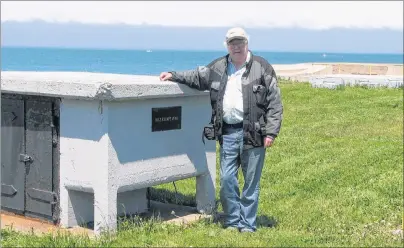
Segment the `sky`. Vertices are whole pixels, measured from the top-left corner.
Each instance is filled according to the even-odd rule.
[[[388,28],[398,30],[403,30],[403,1],[341,1],[337,2],[325,1],[298,2],[290,1],[277,2],[273,1],[250,1],[246,2],[240,1],[179,1],[175,2],[163,1],[152,1],[148,2],[136,1],[73,1],[69,2],[57,1],[1,1],[1,21],[28,21],[36,19],[52,22],[63,22],[74,21],[84,23],[90,23],[109,24],[113,23],[136,24],[145,24],[175,26],[210,27],[230,26],[257,27],[276,27],[280,28],[299,27],[310,29],[326,29],[339,27],[348,28]]]
[[[377,53],[403,53],[403,1],[287,1],[143,1],[35,1],[1,1],[1,47],[52,47],[96,49],[140,49],[197,50],[223,50],[224,33],[232,26],[240,26],[245,28],[250,37],[250,48],[264,51],[321,52]]]

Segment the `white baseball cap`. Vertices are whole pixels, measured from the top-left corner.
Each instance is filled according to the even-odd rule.
[[[228,30],[226,34],[226,42],[230,42],[231,40],[238,39],[243,39],[248,41],[248,36],[244,29],[239,27],[235,27]]]

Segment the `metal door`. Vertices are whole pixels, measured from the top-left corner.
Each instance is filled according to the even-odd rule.
[[[25,178],[25,163],[20,160],[20,154],[25,152],[24,136],[24,101],[20,99],[8,99],[3,95],[1,106],[1,158],[1,204],[4,209],[19,213],[24,212]]]
[[[53,191],[53,147],[52,143],[53,135],[53,127],[52,102],[48,100],[26,100],[26,155],[30,161],[27,167],[26,184],[26,200],[25,205],[26,215],[45,218],[52,219],[53,215],[53,206],[57,201],[57,196]]]

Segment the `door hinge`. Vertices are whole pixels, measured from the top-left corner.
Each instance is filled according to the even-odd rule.
[[[51,124],[52,132],[52,144],[55,148],[58,144],[58,137],[57,128],[55,124],[55,117],[53,116]]]
[[[28,190],[27,188],[27,193],[32,199],[37,200],[44,201],[52,205],[54,205],[58,203],[58,198],[56,193],[52,191],[48,191],[34,188],[29,188]]]
[[[29,163],[33,162],[33,158],[30,156],[26,154],[20,154],[19,157],[19,161],[24,162],[31,162]]]
[[[3,183],[2,185],[1,183],[1,194],[4,194],[8,196],[12,196],[16,194],[17,192],[17,191],[13,185],[8,185]]]
[[[52,136],[52,144],[55,148],[58,144],[58,136],[56,131],[54,127],[53,129]]]

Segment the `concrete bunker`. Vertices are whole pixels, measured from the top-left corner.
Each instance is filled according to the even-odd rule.
[[[196,91],[185,86],[170,82],[160,82],[157,77],[145,76],[66,72],[11,72],[2,72],[1,84],[2,98],[1,110],[2,138],[1,142],[2,162],[2,208],[16,213],[48,220],[63,227],[71,227],[94,221],[95,234],[104,229],[116,230],[117,215],[142,213],[147,211],[147,188],[164,183],[192,177],[196,177],[196,204],[199,212],[211,213],[215,206],[215,194],[216,142],[207,140],[203,143],[201,138],[203,126],[209,122],[211,112],[208,93]]]
[[[370,76],[366,75],[319,75],[315,76],[310,76],[308,80],[312,87],[317,88],[324,88],[335,89],[339,87],[350,86],[359,86],[373,88],[381,87],[392,88],[398,88],[403,87],[403,76],[396,76],[374,75]]]

